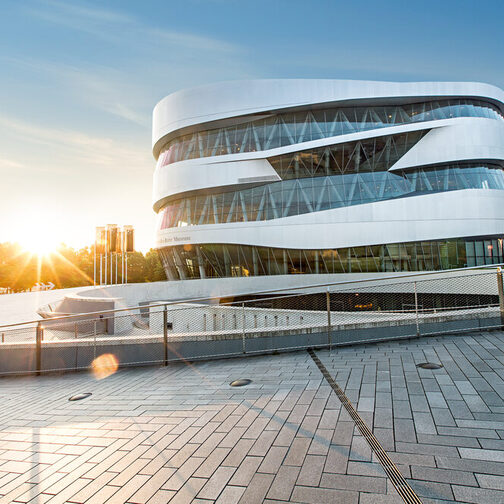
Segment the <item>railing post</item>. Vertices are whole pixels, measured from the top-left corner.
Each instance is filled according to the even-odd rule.
[[[96,348],[97,330],[97,322],[98,321],[94,320],[94,358],[92,359],[96,359]]]
[[[77,323],[76,321],[74,325],[74,329],[75,339],[79,338],[78,337],[78,332]]]
[[[499,308],[501,321],[501,325],[504,329],[504,291],[503,278],[502,269],[499,267],[497,270],[498,293],[499,299]]]
[[[41,324],[41,322],[40,321],[37,325],[36,330],[36,367],[37,375],[40,375],[41,367],[41,358],[42,346],[43,332],[43,328]]]
[[[168,366],[168,337],[167,333],[168,327],[167,328],[168,323],[167,318],[167,307],[168,306],[164,305],[163,316],[163,334],[164,356],[164,366]]]
[[[420,335],[419,322],[418,303],[417,287],[417,283],[415,280],[414,285],[414,293],[415,307],[416,327],[416,336],[419,337]]]
[[[332,350],[332,343],[331,328],[332,330],[331,323],[331,310],[330,299],[330,295],[329,288],[326,292],[326,298],[327,320],[327,333],[328,339],[329,349]]]
[[[242,301],[242,351],[244,355],[246,352],[246,348],[245,329],[246,318],[244,304]]]

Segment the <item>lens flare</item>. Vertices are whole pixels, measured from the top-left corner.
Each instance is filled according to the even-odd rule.
[[[98,381],[112,375],[118,370],[119,362],[117,358],[114,354],[102,354],[93,361],[91,365],[91,369],[94,376]]]

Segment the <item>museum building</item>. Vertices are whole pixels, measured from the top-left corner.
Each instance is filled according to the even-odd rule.
[[[504,262],[504,91],[488,84],[459,82],[431,82],[403,83],[338,80],[255,80],[225,82],[176,92],[159,101],[153,112],[153,151],[157,164],[154,176],[153,204],[158,216],[156,244],[169,280],[308,274],[327,275],[335,274],[431,271]]]

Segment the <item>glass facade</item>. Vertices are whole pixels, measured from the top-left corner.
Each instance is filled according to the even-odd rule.
[[[417,168],[405,171],[389,172],[351,172],[347,174],[288,180],[236,191],[222,193],[201,195],[175,200],[160,211],[159,229],[175,227],[236,222],[261,221],[348,206],[433,193],[465,189],[493,189],[504,190],[504,172],[502,166],[485,163],[469,164],[460,163],[432,168]]]
[[[216,244],[189,244],[163,248],[159,250],[161,258],[169,280],[226,277],[239,277],[296,274],[316,274],[373,272],[431,271],[470,266],[498,264],[504,262],[503,249],[503,237],[499,236],[450,239],[434,241],[400,243],[335,249],[311,250],[285,249],[244,245]]]
[[[241,124],[208,130],[184,135],[171,140],[162,148],[158,160],[158,167],[179,161],[198,158],[240,153],[261,151],[335,136],[398,125],[461,117],[482,117],[503,120],[502,114],[496,106],[490,103],[474,99],[451,99],[449,100],[433,101],[394,106],[343,107],[285,113],[264,114],[264,118],[257,119],[257,114],[247,121],[246,116]]]

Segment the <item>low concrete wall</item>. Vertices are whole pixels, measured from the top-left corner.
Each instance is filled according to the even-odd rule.
[[[267,353],[333,345],[345,345],[358,343],[383,341],[417,336],[416,325],[412,320],[390,321],[334,325],[329,334],[327,326],[319,326],[299,328],[277,327],[258,329],[236,330],[170,335],[168,343],[168,361],[192,360],[239,356],[244,354]],[[163,336],[159,334],[132,338],[110,337],[97,339],[87,338],[82,340],[44,341],[41,346],[41,371],[88,369],[95,358],[103,354],[113,354],[119,362],[120,366],[143,365],[163,362],[164,358]],[[421,336],[448,332],[475,331],[501,327],[501,320],[496,310],[488,310],[478,314],[461,314],[457,317],[442,315],[431,316],[428,320],[422,320],[420,327]],[[0,374],[36,372],[36,358],[35,345],[26,343],[12,343],[0,345]]]

